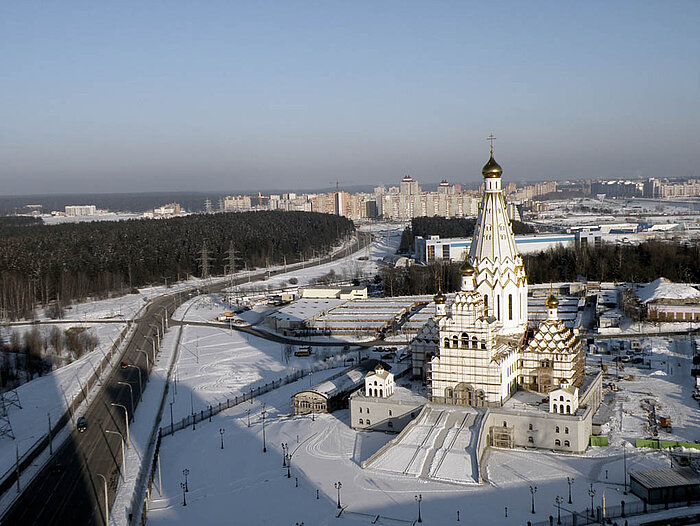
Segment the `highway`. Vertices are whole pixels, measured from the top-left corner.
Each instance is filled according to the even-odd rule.
[[[88,428],[81,433],[74,429],[68,439],[59,447],[41,471],[22,492],[2,518],[1,525],[105,525],[105,486],[111,514],[111,504],[114,500],[120,475],[122,437],[126,438],[125,407],[131,419],[140,399],[140,382],[145,386],[150,367],[148,361],[151,354],[151,341],[165,317],[169,318],[181,303],[189,299],[189,294],[180,292],[161,296],[152,300],[137,323],[134,334],[126,346],[121,358],[117,362],[90,404],[84,415],[88,422]],[[226,281],[198,289],[205,294],[219,292],[228,286],[250,281],[257,281],[282,272],[278,270]],[[349,253],[349,248],[313,262],[318,265],[343,257]],[[287,266],[287,272],[303,268],[301,264]],[[125,510],[117,510],[121,515]]]

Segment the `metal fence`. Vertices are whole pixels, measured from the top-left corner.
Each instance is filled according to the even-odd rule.
[[[559,524],[556,512],[548,520],[537,522],[528,521],[527,526],[551,526],[560,524],[563,526],[580,526],[602,524],[617,524],[620,526],[624,524],[626,518],[652,512],[669,509],[691,506],[693,502],[680,502],[656,504],[648,504],[645,502],[628,502],[622,501],[620,505],[608,506],[604,509],[600,506],[595,507],[593,511],[588,507],[585,511],[574,511],[561,509],[561,521]]]

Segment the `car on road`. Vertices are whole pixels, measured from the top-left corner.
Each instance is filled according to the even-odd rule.
[[[82,433],[82,432],[86,431],[88,424],[87,418],[83,416],[78,419],[76,427],[78,431]]]

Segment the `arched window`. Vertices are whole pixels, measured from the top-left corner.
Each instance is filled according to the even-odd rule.
[[[564,444],[566,448],[567,447],[570,447],[570,442],[569,440],[565,440]]]
[[[472,348],[477,349],[478,349],[478,341],[476,336],[473,336],[472,339]]]
[[[503,421],[503,427],[507,427],[507,421]]]
[[[571,409],[570,405],[567,404],[566,409],[567,414],[571,414]]]
[[[567,427],[565,427],[565,434],[569,434],[569,428]]]
[[[389,410],[388,413],[389,416],[392,416],[392,410]]]
[[[362,425],[363,423],[363,419],[359,419],[359,424]]]
[[[529,436],[528,439],[528,443],[530,444],[534,444],[534,438],[531,436]]]
[[[444,340],[444,347],[446,348],[450,348],[450,342],[448,337],[447,336]]]
[[[559,399],[560,401],[564,401],[564,397],[562,394]]]
[[[485,340],[481,340],[481,346],[482,350],[485,350],[486,348],[486,342]]]
[[[366,424],[369,425],[370,425],[370,421],[371,420],[367,419]]]
[[[513,320],[513,298],[512,294],[508,294],[508,314],[509,320]]]
[[[555,428],[555,432],[558,433],[560,432],[560,430],[559,426],[556,426]]]
[[[533,425],[530,423],[528,426],[528,430],[532,431],[533,429]]]
[[[560,439],[556,439],[555,442],[555,446],[561,446],[561,442]]]
[[[383,397],[383,389],[380,388],[379,391],[379,397]]]
[[[369,414],[370,413],[370,409],[368,408],[366,408],[366,413]]]
[[[362,413],[362,407],[359,407],[359,413]]]
[[[469,337],[467,333],[462,333],[461,338],[461,344],[462,348],[468,348],[469,346]]]

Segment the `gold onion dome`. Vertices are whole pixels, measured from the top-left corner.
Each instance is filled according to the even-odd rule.
[[[503,171],[499,164],[495,160],[491,154],[489,161],[484,165],[482,170],[482,174],[484,178],[497,178],[501,177]]]
[[[434,297],[434,302],[437,304],[444,304],[446,300],[446,297],[440,289]]]
[[[461,267],[460,268],[460,272],[462,276],[473,276],[475,272],[474,267],[470,264],[468,260],[465,259],[465,260]]]
[[[546,307],[551,308],[555,308],[557,307],[559,303],[555,296],[551,293],[546,300],[545,303]]]

